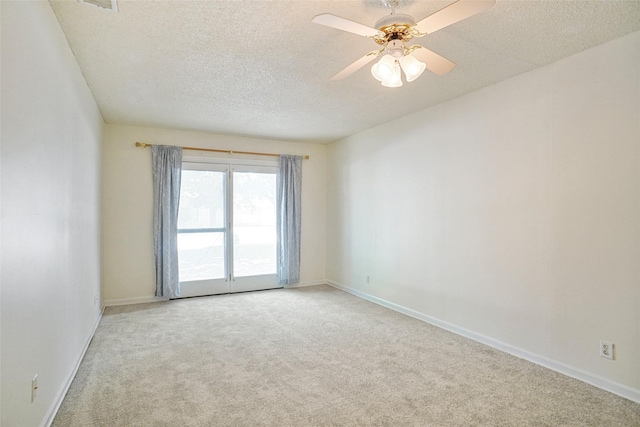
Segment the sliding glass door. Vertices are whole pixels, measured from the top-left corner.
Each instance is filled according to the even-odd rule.
[[[279,287],[276,275],[276,209],[275,205],[276,177],[276,168],[265,166],[227,165],[200,163],[183,163],[180,204],[178,223],[178,244],[181,290],[181,297],[185,297],[275,288]]]

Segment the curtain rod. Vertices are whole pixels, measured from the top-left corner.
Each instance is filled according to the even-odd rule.
[[[277,157],[281,155],[279,154],[269,153],[255,152],[241,151],[231,150],[209,149],[205,148],[189,147],[181,147],[185,150],[203,151],[210,152],[226,153],[231,155],[235,154],[239,154],[256,155]],[[143,148],[152,146],[152,144],[143,143],[141,142],[136,142],[135,145],[137,147],[141,147]],[[310,155],[304,155],[302,159],[310,159]]]

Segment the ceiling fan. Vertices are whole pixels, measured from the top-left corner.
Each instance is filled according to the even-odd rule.
[[[371,69],[372,75],[386,87],[402,87],[401,69],[408,83],[420,76],[424,70],[428,69],[438,75],[444,75],[455,68],[455,63],[418,44],[404,45],[413,38],[423,37],[436,31],[479,13],[493,6],[497,0],[459,0],[417,22],[411,15],[395,13],[399,0],[382,1],[393,10],[390,14],[380,19],[374,24],[374,28],[328,13],[318,15],[313,18],[312,22],[366,37],[383,47],[368,53],[333,76],[331,80],[343,79],[382,55],[382,57]]]

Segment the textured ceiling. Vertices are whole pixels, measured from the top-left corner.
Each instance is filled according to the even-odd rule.
[[[428,107],[549,63],[636,30],[640,29],[640,0],[536,0],[500,0],[489,10],[417,40],[422,45],[457,63],[457,67],[445,77],[426,72],[420,78],[399,88],[383,88],[370,74],[370,66],[366,66],[344,80],[330,81],[330,77],[379,45],[363,37],[311,23],[316,14],[330,13],[371,26],[379,18],[389,13],[382,0],[260,0],[156,1],[118,0],[118,13],[72,0],[50,2],[107,123],[114,123],[194,130],[286,140],[328,142]],[[398,12],[410,14],[419,20],[447,5],[453,1],[402,0]]]

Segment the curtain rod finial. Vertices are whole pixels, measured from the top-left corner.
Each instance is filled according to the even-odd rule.
[[[139,142],[136,142],[135,145],[136,147],[140,147],[144,148],[148,145],[147,144]]]

